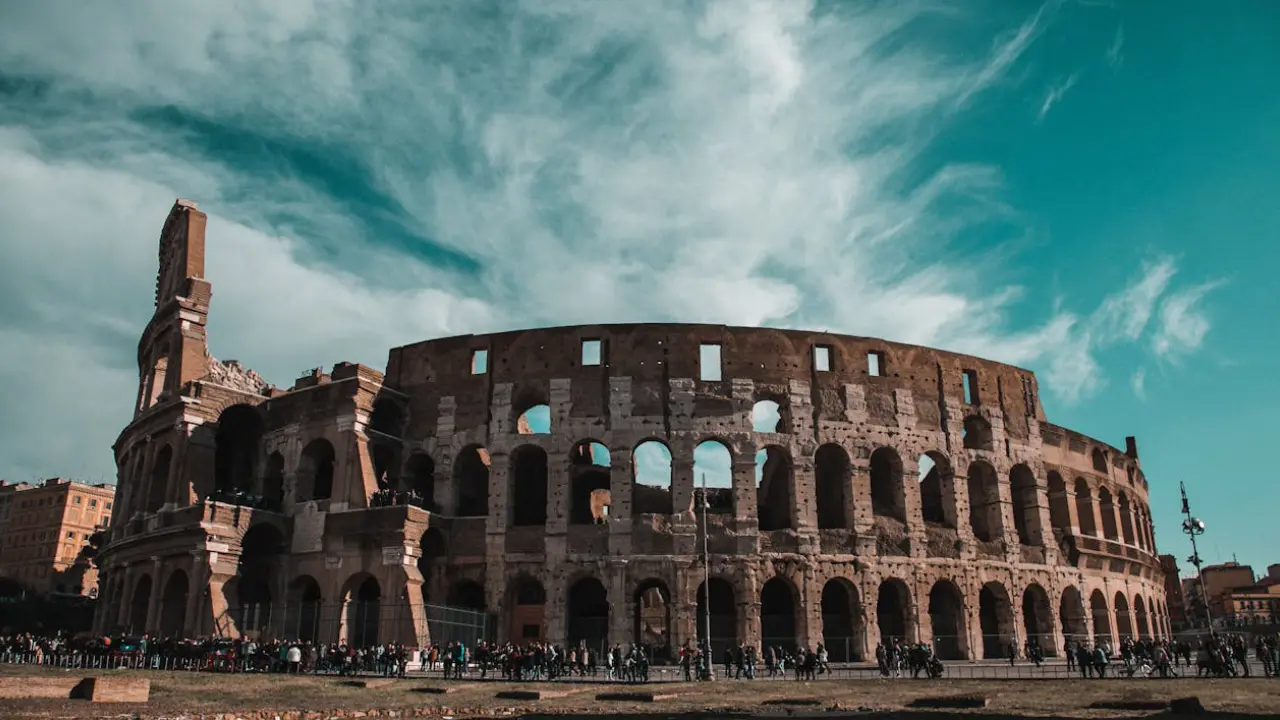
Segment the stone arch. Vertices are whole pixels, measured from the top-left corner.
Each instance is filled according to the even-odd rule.
[[[376,487],[380,490],[392,490],[401,486],[402,480],[399,476],[401,446],[390,442],[380,437],[373,438],[367,443],[373,468]]]
[[[1064,479],[1061,474],[1051,470],[1048,474],[1048,484],[1050,515],[1051,526],[1056,531],[1066,534],[1070,533],[1071,526],[1069,505],[1070,501]]]
[[[815,454],[814,467],[816,511],[819,529],[849,529],[850,525],[847,510],[852,486],[850,458],[842,446],[834,443],[827,443],[818,448]]]
[[[378,644],[379,638],[382,594],[380,585],[376,578],[367,573],[357,573],[347,580],[343,595],[346,638],[352,647],[363,648]]]
[[[669,657],[671,650],[671,625],[672,618],[671,595],[666,583],[659,579],[652,578],[639,582],[633,594],[633,645],[652,648],[657,657]]]
[[[963,447],[972,450],[981,450],[990,451],[994,450],[994,435],[991,424],[988,420],[978,415],[971,415],[964,418],[963,423]]]
[[[1098,491],[1098,504],[1100,512],[1103,535],[1106,539],[1115,542],[1119,542],[1119,535],[1116,520],[1116,510],[1112,495],[1107,487],[1100,487]]]
[[[1075,484],[1075,497],[1080,534],[1094,537],[1098,536],[1095,514],[1095,507],[1093,493],[1087,482],[1084,478],[1077,478]]]
[[[1135,543],[1138,548],[1145,551],[1149,551],[1146,540],[1145,526],[1146,522],[1140,501],[1135,498],[1132,504],[1133,520],[1133,530]]]
[[[985,461],[975,461],[969,464],[967,483],[969,502],[969,519],[974,537],[980,542],[992,542],[1000,539],[1003,534],[1003,516],[1001,508],[997,476],[993,467]]]
[[[155,349],[151,368],[146,381],[146,395],[143,402],[143,407],[149,407],[160,401],[167,391],[167,373],[171,348],[167,342],[163,342]]]
[[[270,454],[267,459],[266,467],[262,481],[262,490],[261,494],[264,508],[277,512],[282,511],[285,493],[285,483],[284,476],[285,460],[283,455],[277,451]]]
[[[831,662],[857,662],[863,659],[864,616],[858,589],[849,579],[836,577],[829,580],[824,584],[821,599],[822,625],[822,637]]]
[[[489,512],[490,472],[491,461],[489,453],[484,447],[477,445],[470,445],[463,448],[455,457],[453,465],[453,479],[456,507],[455,513],[459,517],[478,517],[487,516]]]
[[[654,439],[648,439],[637,444],[632,452],[632,502],[633,514],[672,514],[674,510],[672,488],[672,456],[669,448],[664,442]]]
[[[600,652],[607,647],[610,607],[607,591],[599,579],[590,576],[579,579],[570,586],[567,595],[568,642],[570,647],[585,647],[593,651]]]
[[[798,606],[796,590],[789,580],[780,576],[775,576],[764,583],[760,590],[760,618],[759,635],[761,639],[761,647],[779,647],[785,650],[792,650],[797,647],[797,612]]]
[[[983,643],[983,657],[988,659],[1008,657],[1006,650],[1008,643],[1015,638],[1014,618],[1013,607],[1007,590],[1002,583],[992,581],[983,585],[979,594],[979,618]]]
[[[384,396],[375,400],[369,418],[367,429],[370,433],[397,441],[402,437],[406,419],[405,410],[399,402],[389,397]]]
[[[1010,477],[1014,524],[1020,543],[1024,545],[1041,545],[1040,509],[1037,482],[1035,476],[1027,465],[1019,463],[1010,470]]]
[[[877,594],[876,610],[877,622],[881,638],[881,643],[888,646],[894,639],[909,643],[913,638],[908,637],[913,629],[911,609],[912,605],[910,589],[904,581],[896,578],[887,578],[880,583]]]
[[[760,450],[757,454],[756,474],[757,486],[757,517],[760,531],[769,531],[785,529],[792,527],[792,518],[794,474],[790,457],[787,451],[780,446],[772,445]]]
[[[1114,608],[1115,612],[1117,636],[1122,641],[1126,638],[1134,638],[1134,634],[1133,621],[1130,612],[1130,608],[1128,600],[1123,592],[1117,591],[1114,598]]]
[[[1095,471],[1101,474],[1105,475],[1109,474],[1108,464],[1106,456],[1102,449],[1094,447],[1091,454],[1092,466]]]
[[[1063,589],[1059,605],[1059,616],[1061,620],[1064,638],[1068,641],[1085,642],[1089,641],[1088,628],[1085,619],[1085,612],[1084,601],[1079,589],[1069,585]]]
[[[509,625],[508,638],[513,642],[520,644],[545,641],[544,619],[546,596],[544,586],[536,579],[525,574],[512,579],[508,588]]]
[[[281,561],[288,549],[284,535],[279,528],[269,523],[259,523],[251,527],[242,538],[234,588],[235,612],[237,626],[241,633],[266,631],[270,625],[273,598],[272,589],[276,578],[281,569]]]
[[[956,529],[956,513],[954,493],[954,473],[949,459],[940,452],[930,451],[920,456],[918,460],[922,517],[925,523],[937,525],[951,529]]]
[[[401,490],[410,494],[411,498],[416,498],[421,506],[433,512],[436,508],[435,501],[435,463],[431,456],[425,453],[416,453],[411,455],[407,463],[405,476]]]
[[[511,487],[509,491],[510,519],[512,527],[543,526],[547,522],[548,474],[548,457],[546,451],[535,445],[525,445],[517,448],[511,453]]]
[[[232,495],[238,491],[245,492],[251,491],[256,481],[259,446],[264,429],[264,421],[257,407],[245,404],[234,404],[223,410],[219,415],[214,436],[215,445],[214,470],[214,492],[218,495]]]
[[[607,521],[607,510],[603,509],[610,504],[610,480],[611,458],[607,447],[595,440],[581,440],[575,444],[569,455],[569,480],[570,490],[568,520],[569,524],[586,525]]]
[[[1136,633],[1141,640],[1150,640],[1152,637],[1152,630],[1146,604],[1141,595],[1135,595],[1133,603],[1136,621],[1135,626]]]
[[[1031,583],[1024,592],[1021,601],[1024,635],[1027,641],[1036,645],[1044,651],[1046,655],[1053,656],[1058,654],[1054,634],[1053,615],[1052,606],[1047,591],[1037,583]]]
[[[900,457],[894,449],[887,447],[879,447],[870,456],[870,474],[871,496],[873,515],[893,518],[901,522],[906,523],[906,513],[905,490],[903,480],[903,465]]]
[[[172,474],[173,458],[174,453],[170,444],[165,444],[158,452],[152,467],[145,510],[149,512],[156,512],[165,504]]]
[[[486,609],[486,597],[483,585],[475,580],[461,580],[451,586],[446,597],[446,604],[450,607],[460,608],[483,613]]]
[[[708,608],[710,615],[710,644],[714,657],[718,657],[727,648],[738,646],[737,628],[738,610],[735,588],[727,579],[713,576],[709,581],[700,583],[697,594],[697,623],[696,636],[701,644],[707,643],[707,630],[706,625]]]
[[[704,484],[706,488],[710,513],[734,513],[736,506],[736,498],[733,489],[733,455],[728,444],[717,438],[702,440],[694,449],[694,475],[695,499],[700,498]]]
[[[542,435],[550,433],[551,420],[549,404],[539,403],[528,407],[518,413],[516,425],[518,435]]]
[[[128,619],[131,633],[140,634],[147,632],[147,622],[153,584],[151,576],[144,573],[136,582],[130,600]]]
[[[305,642],[314,642],[320,639],[320,625],[323,596],[318,582],[310,575],[303,575],[294,579],[289,585],[283,636]]]
[[[448,562],[448,545],[445,535],[439,528],[429,527],[419,539],[420,554],[417,563],[418,568],[423,580],[421,591],[423,596],[423,603],[431,604],[430,590],[436,577],[444,570]]]
[[[930,588],[928,611],[932,627],[932,643],[939,658],[945,660],[961,660],[967,658],[968,646],[965,624],[965,613],[963,596],[960,590],[950,579],[940,579]]]
[[[303,449],[299,466],[299,477],[298,500],[302,502],[314,500],[325,500],[331,498],[335,479],[335,464],[336,454],[333,446],[327,439],[319,438],[313,440]]]
[[[186,608],[190,589],[189,579],[185,571],[178,569],[172,572],[166,582],[161,599],[160,614],[158,628],[161,637],[184,638]]]
[[[763,399],[754,403],[752,410],[752,424],[753,432],[760,433],[773,433],[786,432],[781,426],[781,406],[779,402],[769,399]]]
[[[1095,645],[1105,642],[1112,642],[1110,610],[1104,593],[1100,590],[1094,590],[1090,596],[1090,605],[1093,627],[1093,641]]]
[[[1117,496],[1121,536],[1123,543],[1127,545],[1135,545],[1135,539],[1133,521],[1130,503],[1127,495],[1124,491],[1120,491]]]

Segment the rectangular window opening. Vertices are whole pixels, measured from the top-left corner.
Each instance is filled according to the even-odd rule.
[[[830,354],[830,348],[826,346],[815,346],[813,350],[814,364],[814,370],[817,372],[829,372],[831,369]]]
[[[487,373],[488,357],[488,351],[484,349],[473,350],[472,356],[471,369],[471,375],[482,375]]]
[[[962,376],[964,404],[974,405],[979,404],[978,389],[978,381],[976,371],[970,370],[964,370]]]
[[[721,356],[721,346],[717,344],[704,344],[700,345],[700,381],[720,381],[722,377]]]
[[[583,340],[581,347],[581,362],[583,366],[598,366],[602,364],[602,344],[600,340]]]
[[[867,353],[867,366],[869,375],[875,377],[882,376],[884,371],[884,357],[882,352],[878,351],[871,351]]]

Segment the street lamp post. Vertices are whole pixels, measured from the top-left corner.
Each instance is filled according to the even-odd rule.
[[[708,513],[709,501],[706,482],[705,471],[701,475],[701,489],[702,532],[704,575],[704,605],[703,620],[706,643],[704,652],[705,674],[705,679],[710,681],[715,680],[711,644],[710,577],[710,567]]]
[[[1203,521],[1192,516],[1189,506],[1189,501],[1185,489],[1185,484],[1180,482],[1183,519],[1182,531],[1189,536],[1192,547],[1193,553],[1187,560],[1197,569],[1197,577],[1206,619],[1211,637],[1216,637],[1214,630],[1207,592],[1201,568],[1201,559],[1198,553],[1196,538],[1205,532],[1205,525]]]

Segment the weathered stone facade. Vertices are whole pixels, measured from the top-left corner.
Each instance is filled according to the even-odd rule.
[[[712,639],[716,642],[828,644],[834,659],[867,658],[882,636],[935,642],[946,657],[997,656],[1012,638],[1060,649],[1065,637],[1166,636],[1168,619],[1136,442],[1120,450],[1045,421],[1032,372],[967,356],[873,339],[794,331],[675,324],[583,326],[437,339],[391,350],[386,373],[346,363],[301,377],[290,390],[275,389],[237,363],[213,360],[204,341],[212,287],[203,278],[204,214],[180,200],[164,225],[156,314],[139,343],[140,388],[136,416],[115,444],[121,482],[109,545],[104,551],[100,627],[191,634],[258,632],[277,636],[424,641],[431,604],[470,607],[491,612],[497,639],[631,643],[640,633],[681,645],[704,632],[699,600],[705,569],[698,484],[716,469],[697,446],[718,445],[724,481],[706,493]],[[637,469],[638,446],[658,442],[670,458],[670,474]],[[759,428],[761,404],[777,410],[777,427]],[[531,407],[547,412],[549,428],[528,421]]]

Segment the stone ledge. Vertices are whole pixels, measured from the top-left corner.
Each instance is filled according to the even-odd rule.
[[[678,697],[678,693],[667,693],[645,692],[640,691],[632,692],[622,691],[624,692],[612,692],[600,693],[595,696],[595,700],[602,701],[633,702],[657,702],[672,699]]]
[[[133,678],[115,677],[111,678],[93,677],[80,680],[71,691],[69,695],[70,699],[85,699],[91,702],[110,703],[144,703],[149,702],[150,680],[145,678]]]
[[[987,707],[989,700],[984,696],[952,696],[948,697],[931,697],[919,698],[909,703],[907,707],[916,708],[943,709],[962,709],[983,708]]]

